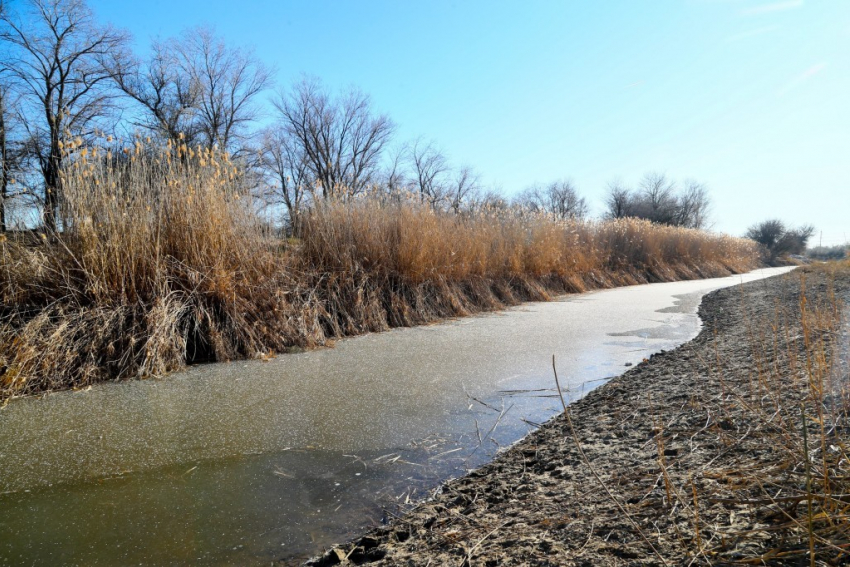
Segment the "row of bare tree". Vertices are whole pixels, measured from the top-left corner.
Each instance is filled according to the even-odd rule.
[[[394,145],[395,123],[387,116],[375,111],[369,96],[354,88],[334,94],[317,79],[306,77],[265,104],[262,96],[273,87],[273,72],[249,50],[229,46],[209,28],[191,28],[177,37],[153,41],[145,58],[132,52],[129,33],[98,22],[84,0],[23,0],[19,10],[0,4],[0,230],[6,230],[6,203],[23,196],[39,209],[44,226],[55,230],[61,194],[60,174],[64,165],[63,140],[81,138],[86,141],[105,131],[123,140],[139,132],[161,143],[221,149],[239,158],[244,166],[258,173],[256,194],[270,211],[281,212],[290,228],[297,228],[301,211],[313,199],[346,197],[376,187],[389,195],[409,191],[433,206],[456,211],[470,207],[520,207],[565,219],[586,217],[589,207],[569,180],[531,186],[510,204],[495,191],[484,189],[480,176],[470,166],[454,167],[435,144],[422,139]],[[663,176],[646,177],[636,192],[614,186],[609,199],[609,216],[642,216],[658,222],[704,227],[709,200],[703,186],[689,183],[681,192]]]
[[[237,151],[242,150],[258,111],[257,96],[270,86],[271,72],[249,51],[229,48],[207,28],[193,29],[176,38],[153,42],[148,59],[138,58],[130,48],[130,36],[126,32],[98,22],[84,0],[27,0],[18,11],[0,2],[0,144],[3,169],[0,220],[5,223],[5,204],[11,196],[26,195],[39,202],[45,226],[54,229],[61,192],[60,174],[65,160],[62,143],[69,138],[91,139],[98,131],[126,135],[130,129],[143,132],[158,139]],[[10,189],[13,179],[23,181],[15,194]]]
[[[606,201],[606,218],[638,217],[657,223],[699,229],[709,228],[711,203],[706,186],[690,179],[680,184],[660,173],[648,173],[641,179],[636,188],[629,188],[618,181],[610,184]]]

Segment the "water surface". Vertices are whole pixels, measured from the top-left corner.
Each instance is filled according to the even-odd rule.
[[[338,341],[335,348],[282,356],[272,360],[198,366],[163,379],[99,385],[88,390],[13,401],[0,414],[0,564],[259,564],[302,557],[383,520],[443,481],[487,461],[498,451],[557,413],[561,405],[553,388],[551,358],[554,353],[569,399],[575,399],[656,351],[675,347],[696,335],[700,326],[696,311],[700,298],[711,290],[780,273],[786,269],[770,269],[728,278],[637,286],[566,296],[550,303],[530,303],[501,312]]]

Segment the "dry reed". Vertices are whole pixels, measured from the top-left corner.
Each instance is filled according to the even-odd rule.
[[[695,565],[837,565],[850,563],[850,393],[850,332],[841,296],[835,289],[836,270],[843,270],[843,297],[847,296],[848,265],[833,264],[802,269],[788,278],[799,278],[799,283],[788,285],[772,310],[752,312],[742,291],[741,322],[747,338],[748,359],[741,365],[728,365],[720,358],[704,361],[708,380],[715,376],[714,389],[692,394],[703,401],[671,421],[680,421],[671,432],[657,426],[658,467],[663,477],[666,508],[651,511],[656,520],[678,525],[677,532],[682,553]],[[678,438],[688,440],[672,468],[666,463],[661,442]],[[690,521],[690,530],[683,527],[684,521]]]
[[[510,305],[525,300],[545,300],[556,294],[617,285],[723,275],[752,269],[758,263],[755,247],[748,241],[699,231],[659,226],[633,219],[608,222],[564,222],[510,211],[455,214],[437,211],[412,199],[389,200],[366,197],[319,203],[305,213],[301,238],[294,242],[277,239],[257,217],[243,173],[225,154],[187,146],[154,148],[138,140],[128,148],[85,147],[78,141],[65,143],[68,164],[63,181],[62,230],[33,241],[13,236],[0,241],[0,399],[54,389],[82,387],[101,380],[163,374],[198,360],[229,360],[324,344],[331,338],[413,324]]]
[[[750,374],[749,394],[728,402],[744,413],[753,433],[747,443],[752,456],[752,462],[736,462],[732,471],[718,467],[704,475],[702,499],[734,506],[739,517],[747,517],[750,521],[726,526],[702,527],[702,536],[717,542],[707,552],[716,560],[746,564],[799,565],[845,565],[850,559],[850,444],[848,424],[850,417],[850,389],[848,327],[844,306],[834,287],[836,269],[848,270],[835,264],[802,270],[796,306],[777,305],[773,317],[749,321],[750,346],[755,364]],[[808,293],[808,272],[819,282],[817,293]],[[735,478],[720,490],[716,479]],[[758,547],[739,545],[747,540],[762,542]]]

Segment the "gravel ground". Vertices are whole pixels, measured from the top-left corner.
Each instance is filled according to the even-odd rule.
[[[808,269],[715,292],[705,297],[699,311],[705,327],[697,338],[676,350],[655,355],[571,406],[568,415],[560,415],[480,469],[443,485],[432,497],[404,515],[350,543],[335,547],[307,564],[315,566],[340,564],[441,565],[669,565],[748,563],[796,564],[807,548],[797,532],[800,497],[786,498],[787,488],[770,489],[798,478],[782,429],[795,428],[781,420],[807,397],[805,342],[817,341],[825,352],[834,353],[843,328],[812,325],[802,332],[801,304],[810,310],[835,296],[846,302],[850,297],[850,276],[846,271],[830,275],[822,269]],[[847,378],[847,367],[838,362],[829,368]],[[830,556],[839,563],[847,560],[839,551]],[[806,303],[801,301],[804,280]]]

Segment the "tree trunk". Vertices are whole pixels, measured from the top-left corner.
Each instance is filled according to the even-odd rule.
[[[43,218],[44,227],[51,233],[55,233],[57,229],[57,222],[61,184],[60,175],[62,160],[62,155],[59,146],[59,137],[58,132],[52,132],[50,153],[44,173],[45,188]]]
[[[6,130],[4,101],[2,97],[4,93],[0,90],[0,233],[4,233],[7,231],[6,216],[6,201],[8,193],[8,189],[10,166],[9,161]]]

